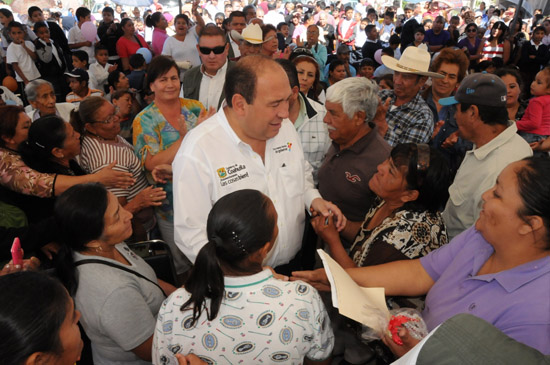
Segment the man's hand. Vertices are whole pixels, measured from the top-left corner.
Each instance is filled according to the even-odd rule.
[[[321,198],[317,198],[312,201],[311,205],[310,210],[313,216],[320,215],[326,218],[330,217],[332,215],[336,216],[336,227],[338,232],[342,231],[345,227],[347,221],[345,217],[337,206],[332,203]]]
[[[311,285],[315,288],[320,291],[329,291],[331,290],[329,282],[324,268],[311,271],[298,271],[292,272],[291,281],[301,280],[306,282]]]
[[[548,152],[550,149],[550,138],[546,138],[546,139],[539,141],[530,143],[531,148],[535,151],[539,151]]]
[[[440,120],[435,124],[431,139],[433,140],[436,137],[440,130],[443,125],[444,125],[445,121],[444,120]]]
[[[458,141],[458,131],[456,131],[450,135],[445,140],[441,145],[442,148],[449,148],[455,145]]]
[[[413,348],[417,344],[421,341],[411,336],[408,331],[404,326],[401,326],[398,331],[398,335],[401,339],[403,341],[403,345],[399,345],[395,343],[391,337],[385,334],[382,340],[390,349],[397,357],[401,357]]]
[[[373,123],[377,125],[378,131],[383,138],[388,131],[388,125],[386,119],[386,115],[388,110],[390,106],[391,99],[389,96],[384,102],[380,101],[379,102],[375,115],[373,119]]]
[[[53,260],[53,254],[57,254],[59,250],[61,247],[58,243],[54,242],[50,242],[40,248],[43,253],[49,260]]]
[[[172,170],[172,166],[168,164],[162,164],[155,166],[155,167],[151,173],[153,178],[155,182],[159,183],[163,183],[163,184],[172,179],[173,174]]]

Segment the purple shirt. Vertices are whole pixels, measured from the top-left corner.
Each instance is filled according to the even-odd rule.
[[[423,317],[430,331],[446,320],[460,313],[469,313],[488,321],[509,336],[546,354],[550,354],[550,256],[498,273],[476,276],[479,270],[493,252],[493,248],[473,226],[459,235],[449,243],[420,259],[422,266],[435,282],[427,296]]]
[[[433,46],[444,45],[450,38],[450,33],[446,30],[442,30],[437,36],[434,32],[433,29],[430,29],[425,32],[425,35],[424,42],[427,42],[429,46]]]

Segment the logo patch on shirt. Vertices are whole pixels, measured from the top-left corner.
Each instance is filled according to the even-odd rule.
[[[351,182],[354,183],[362,181],[358,175],[352,175],[350,172],[346,171],[345,174],[346,179]]]
[[[243,171],[246,170],[246,166],[241,164],[235,164],[229,166],[218,168],[216,171],[218,176],[220,180],[220,183],[222,187],[248,177],[250,173]]]
[[[292,147],[292,143],[291,142],[287,142],[286,144],[279,146],[273,148],[273,150],[276,154],[288,151],[289,152],[290,152]]]

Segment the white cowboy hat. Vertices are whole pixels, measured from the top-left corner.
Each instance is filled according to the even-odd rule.
[[[257,24],[248,24],[241,34],[234,30],[231,31],[231,37],[235,40],[244,40],[252,44],[261,44],[265,43],[268,39],[264,41],[261,27]]]
[[[399,60],[386,55],[382,55],[382,61],[385,66],[395,71],[405,73],[409,73],[436,78],[444,78],[444,76],[438,73],[428,71],[430,64],[430,53],[426,50],[425,45],[421,45],[418,47],[410,46],[406,48]]]

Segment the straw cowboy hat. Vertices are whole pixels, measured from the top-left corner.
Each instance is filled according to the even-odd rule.
[[[257,24],[248,24],[241,34],[234,30],[231,31],[231,37],[235,40],[244,40],[252,44],[262,44],[271,39],[272,37],[268,38],[270,39],[263,40],[263,36],[261,27]]]
[[[425,45],[421,45],[418,47],[410,46],[406,48],[399,60],[386,55],[382,55],[382,61],[384,65],[390,69],[403,73],[409,73],[436,78],[444,78],[444,76],[438,73],[428,71],[430,64],[430,53],[426,50]]]

